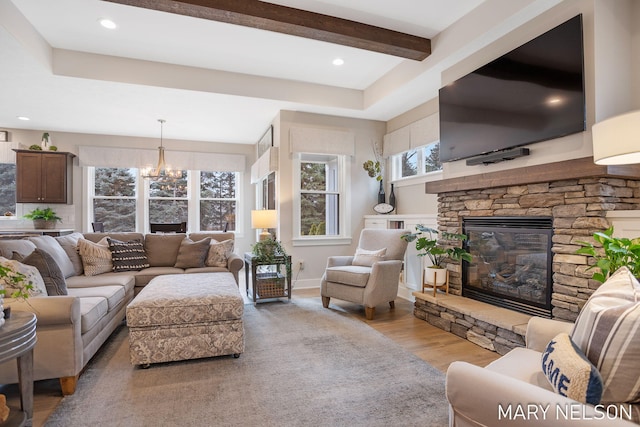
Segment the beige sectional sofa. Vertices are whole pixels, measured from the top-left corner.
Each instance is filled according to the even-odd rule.
[[[242,258],[233,253],[226,253],[226,266],[175,268],[179,253],[184,265],[184,256],[186,252],[180,253],[180,248],[186,235],[180,234],[99,233],[85,233],[82,238],[92,242],[98,242],[107,236],[125,243],[137,239],[143,243],[150,267],[137,271],[109,272],[90,276],[79,274],[78,253],[66,252],[75,268],[70,275],[67,267],[66,279],[67,295],[45,296],[36,296],[25,301],[5,300],[5,306],[10,305],[13,310],[30,311],[37,315],[37,342],[34,352],[34,380],[59,378],[62,391],[65,395],[74,393],[77,380],[82,370],[107,339],[125,318],[126,307],[140,290],[154,277],[166,274],[186,274],[206,272],[232,272],[237,284],[239,271],[243,266]],[[14,251],[24,257],[34,250],[31,242],[3,240],[0,243],[0,255],[10,259]],[[234,239],[234,233],[210,232],[206,233],[193,233],[188,236],[193,242],[209,237],[216,243]],[[0,383],[6,384],[18,382],[15,363],[0,364]],[[36,238],[36,243],[50,245],[53,239]],[[69,247],[67,238],[67,252]]]

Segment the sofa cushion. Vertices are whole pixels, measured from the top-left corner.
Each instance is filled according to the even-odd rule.
[[[611,276],[589,298],[579,314],[571,334],[573,340],[600,372],[604,383],[602,403],[636,402],[640,397],[640,332],[640,284],[626,267],[622,267]]]
[[[98,287],[76,288],[69,288],[69,295],[81,298],[92,297],[100,297],[105,299],[108,304],[108,311],[111,311],[119,307],[125,299],[126,295],[125,288],[122,286],[96,286]]]
[[[367,266],[371,267],[374,263],[385,260],[386,248],[383,248],[375,250],[368,250],[360,248],[357,248],[352,264],[359,266]]]
[[[23,274],[26,278],[24,280],[32,285],[32,289],[28,290],[27,292],[30,297],[47,295],[46,287],[42,277],[35,266],[24,264],[16,260],[13,260],[0,256],[0,265],[9,268],[13,271]],[[22,290],[18,287],[16,287],[12,281],[5,278],[0,278],[0,284],[4,285],[5,294],[5,298],[11,298],[13,293]]]
[[[340,283],[353,286],[361,287],[365,287],[369,279],[371,268],[360,266],[340,266],[336,267],[330,267],[326,269],[326,281],[331,282]]]
[[[55,238],[47,235],[40,236],[31,237],[27,238],[36,245],[36,247],[45,251],[52,256],[56,263],[57,263],[65,278],[75,275],[75,270],[73,265],[66,252]]]
[[[89,331],[98,324],[101,319],[108,313],[108,301],[103,297],[85,297],[83,298],[79,298],[80,303],[81,321],[81,333],[84,334]]]
[[[110,286],[115,285],[124,287],[127,292],[131,290],[135,285],[135,278],[133,274],[128,272],[124,272],[116,273],[112,272],[90,277],[82,275],[80,276],[75,276],[67,279],[67,289],[78,288],[98,287],[105,286]]]
[[[206,238],[195,242],[188,238],[185,238],[181,243],[176,261],[174,267],[179,268],[193,268],[204,267],[209,249],[211,238]]]
[[[175,265],[181,243],[185,236],[184,234],[146,234],[144,241],[145,251],[147,255],[150,266],[155,267],[172,267]]]
[[[229,254],[233,252],[234,248],[234,239],[229,239],[221,242],[211,239],[211,242],[208,251],[207,257],[205,262],[205,266],[210,267],[227,267],[228,260]]]
[[[79,252],[83,262],[84,274],[87,276],[93,276],[109,272],[113,270],[112,257],[111,252],[108,247],[108,242],[106,237],[96,243],[94,243],[85,239],[79,239],[78,244]]]
[[[552,387],[542,372],[540,363],[541,353],[533,350],[521,347],[516,347],[503,356],[487,365],[486,369],[539,387],[549,391],[553,391]]]
[[[28,240],[24,239],[17,239],[15,240],[9,239],[5,240],[0,240],[0,256],[10,259],[13,257],[13,253],[16,252],[23,257],[27,256],[36,249],[36,245],[32,242]]]
[[[117,272],[126,271],[138,271],[149,267],[149,263],[141,240],[134,240],[126,242],[111,238],[107,238],[110,250],[112,255],[113,271]]]
[[[75,276],[83,274],[83,267],[82,260],[79,253],[78,248],[78,240],[84,236],[80,233],[76,232],[70,234],[62,236],[55,237],[55,238],[63,249],[69,258],[74,268],[74,274]]]
[[[185,270],[173,267],[151,267],[142,270],[138,272],[134,272],[135,276],[135,286],[139,287],[147,284],[154,278],[160,275],[173,274],[183,274]]]
[[[67,295],[66,281],[64,276],[56,261],[47,251],[36,248],[33,252],[26,257],[18,260],[24,264],[35,266],[38,270],[45,284],[47,295],[51,296],[56,295]]]
[[[541,358],[543,372],[556,393],[583,403],[594,405],[599,404],[602,396],[603,386],[602,379],[598,371],[577,346],[572,341],[567,333],[560,333],[550,341]]]

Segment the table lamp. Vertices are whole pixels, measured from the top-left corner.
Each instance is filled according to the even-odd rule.
[[[593,125],[592,130],[593,150],[595,163],[601,165],[618,165],[640,163],[640,110],[637,110],[607,119]]]
[[[268,229],[277,227],[277,210],[272,210],[264,209],[262,210],[251,210],[251,224],[252,228],[257,229],[262,229],[262,232],[259,237],[260,241],[271,238],[272,236]]]

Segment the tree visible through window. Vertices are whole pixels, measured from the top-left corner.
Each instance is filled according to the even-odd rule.
[[[149,223],[179,223],[188,221],[188,175],[187,171],[179,171],[181,175],[177,178],[170,178],[162,175],[158,178],[149,181]]]
[[[237,174],[233,172],[200,172],[200,230],[225,230],[232,231],[236,229],[235,224],[235,219],[237,204],[236,200]]]
[[[338,181],[338,161],[337,156],[304,155],[301,160],[300,167],[300,235],[339,235],[339,223],[338,219],[340,200]]]
[[[96,168],[94,176],[94,191],[93,204],[94,222],[103,222],[105,231],[114,232],[120,232],[135,231],[136,227],[136,182],[137,170],[125,168]]]
[[[396,179],[422,175],[442,170],[442,165],[439,158],[439,141],[422,147],[404,152],[393,156],[392,165],[392,176]]]
[[[11,213],[15,216],[16,210],[16,166],[12,163],[0,163],[0,215],[4,215],[6,213]]]

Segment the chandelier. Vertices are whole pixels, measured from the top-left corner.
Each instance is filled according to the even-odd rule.
[[[168,178],[173,179],[178,178],[182,176],[182,171],[176,170],[172,170],[170,166],[166,164],[165,157],[165,153],[163,145],[163,126],[166,120],[162,119],[158,119],[160,126],[160,146],[158,147],[159,153],[157,168],[146,168],[142,169],[141,174],[143,178],[148,179]]]

